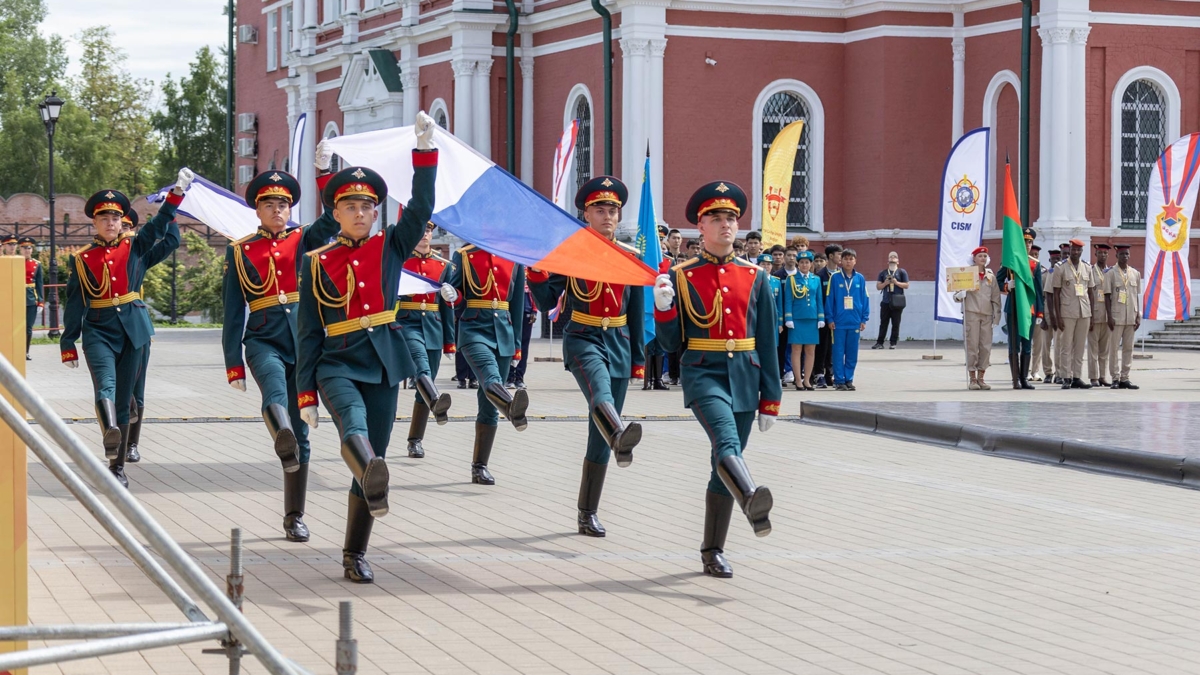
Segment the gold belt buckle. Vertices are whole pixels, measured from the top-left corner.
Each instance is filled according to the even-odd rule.
[[[731,339],[726,340],[725,345],[726,351],[733,352],[736,347],[736,340],[731,338]]]
[[[121,299],[119,295],[114,295],[113,299],[112,301],[114,306],[120,305],[121,303]]]
[[[365,328],[363,329],[370,327],[371,321],[368,316],[360,317],[359,322],[360,327]]]
[[[288,298],[286,293],[280,292],[278,296],[278,301],[280,305],[284,305],[288,303]]]
[[[610,318],[606,316],[601,319],[600,323],[603,330],[607,330],[610,324]]]
[[[420,309],[424,312],[427,308],[427,302],[423,300],[420,304]]]
[[[494,310],[498,309],[499,305],[499,301],[497,299],[493,299],[491,302],[491,308]]]

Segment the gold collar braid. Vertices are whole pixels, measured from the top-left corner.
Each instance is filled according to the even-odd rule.
[[[706,330],[719,325],[718,331],[723,331],[723,301],[722,294],[719,288],[714,294],[713,307],[708,313],[701,314],[696,311],[692,302],[689,286],[683,268],[676,270],[676,286],[679,290],[680,300],[687,318],[696,326]]]
[[[77,254],[75,257],[76,274],[79,278],[81,287],[89,297],[96,299],[106,298],[110,294],[111,286],[110,276],[107,273],[100,275],[99,284],[93,284],[90,279],[87,266],[82,262],[82,256]]]
[[[278,291],[278,277],[273,256],[268,258],[269,262],[267,273],[267,280],[260,283],[256,283],[252,281],[246,271],[245,266],[244,254],[242,250],[237,249],[237,254],[235,258],[235,265],[237,274],[242,287],[251,294],[260,295],[267,295],[267,291],[273,283]]]
[[[475,282],[472,273],[472,267],[468,261],[464,261],[464,280],[471,293],[476,297],[483,298],[495,287],[495,282],[494,271],[489,261],[488,276],[482,287]]]

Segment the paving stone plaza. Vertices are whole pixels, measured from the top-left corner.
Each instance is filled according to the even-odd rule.
[[[307,545],[284,542],[280,526],[281,475],[258,413],[259,394],[234,392],[225,382],[217,330],[160,330],[153,347],[141,463],[127,467],[133,493],[221,586],[228,568],[229,529],[242,527],[246,544],[246,615],[282,653],[314,673],[333,673],[338,601],[354,601],[360,673],[612,673],[1078,674],[1200,672],[1193,650],[1200,609],[1191,590],[1200,549],[1196,490],[804,424],[798,418],[800,400],[887,406],[896,413],[950,417],[1121,446],[1193,455],[1200,355],[1163,350],[1135,363],[1132,377],[1141,390],[967,391],[962,350],[956,343],[939,345],[943,361],[922,361],[927,344],[862,354],[855,393],[785,391],[780,423],[766,433],[753,432],[746,456],[755,477],[774,492],[773,533],[757,540],[743,518],[735,517],[726,551],[736,576],[726,581],[702,576],[698,550],[709,469],[707,436],[682,405],[682,393],[630,391],[626,415],[649,417],[632,467],[611,469],[600,511],[609,536],[596,540],[575,534],[575,503],[586,432],[584,400],[560,363],[530,363],[530,426],[521,434],[502,424],[490,465],[496,486],[469,483],[474,391],[458,391],[444,374],[438,384],[455,396],[449,425],[429,428],[424,460],[404,457],[405,421],[397,421],[391,450],[392,512],[377,522],[370,555],[377,584],[359,587],[342,580],[340,559],[349,475],[339,455],[335,428],[324,419],[314,434]],[[33,624],[182,621],[180,614],[31,454],[29,490],[30,619]],[[33,669],[32,673],[227,673],[227,660],[191,645]],[[94,417],[88,371],[63,369],[54,346],[34,346],[27,379],[66,419]],[[91,421],[72,427],[99,455],[99,435]],[[550,345],[535,341],[532,356],[550,356]],[[400,410],[406,416],[413,392],[402,391]],[[243,673],[266,672],[248,658]]]

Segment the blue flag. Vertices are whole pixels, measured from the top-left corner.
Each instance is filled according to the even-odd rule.
[[[663,258],[655,215],[650,177],[650,159],[648,155],[645,163],[638,221],[638,233],[636,244],[643,262],[649,267],[657,271]],[[655,330],[653,286],[643,288],[645,318],[643,323],[644,327],[644,337],[643,344],[647,344],[655,338]]]

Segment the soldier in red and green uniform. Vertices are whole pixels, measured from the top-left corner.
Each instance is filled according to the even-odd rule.
[[[341,228],[335,242],[308,253],[301,266],[296,378],[301,416],[311,429],[318,426],[318,395],[332,415],[341,439],[341,455],[355,477],[350,490],[343,560],[344,576],[355,583],[373,583],[373,571],[365,558],[374,519],[388,514],[388,467],[385,460],[396,412],[399,382],[416,372],[395,311],[403,265],[420,239],[433,212],[438,153],[430,145],[434,123],[423,111],[416,120],[417,148],[412,155],[413,174],[412,196],[397,223],[370,235],[378,204],[387,198],[387,185],[379,174],[365,167],[349,167],[333,175],[324,186],[321,199]]]
[[[288,229],[292,206],[300,197],[300,185],[294,177],[283,171],[266,171],[250,181],[245,192],[246,204],[254,208],[260,223],[257,231],[227,245],[223,283],[224,315],[222,339],[227,380],[233,388],[245,392],[246,365],[262,391],[261,412],[283,470],[283,529],[287,541],[307,542],[310,534],[304,521],[310,450],[307,425],[301,420],[296,385],[297,313],[299,264],[307,252],[325,244],[340,228],[327,211],[308,226]],[[323,146],[317,153],[318,169],[326,152]],[[327,175],[318,178],[318,187],[324,187]]]
[[[596,515],[612,448],[619,466],[628,466],[632,461],[633,449],[641,439],[642,429],[639,423],[624,424],[621,417],[630,378],[646,377],[643,338],[643,288],[573,278],[531,269],[528,276],[531,291],[538,305],[553,307],[565,290],[570,319],[563,333],[563,353],[565,362],[588,402],[589,412],[588,439],[578,500],[578,533],[601,538],[607,533]],[[578,189],[575,201],[589,227],[613,242],[621,210],[629,193],[622,182],[612,176],[598,176]],[[625,246],[636,257],[637,250]]]
[[[422,443],[431,411],[438,425],[446,425],[451,401],[449,394],[440,393],[435,384],[442,354],[456,354],[453,307],[436,292],[401,297],[398,307],[397,321],[402,325],[408,348],[416,368],[415,383],[416,393],[407,441],[408,457],[423,458],[425,453]],[[418,243],[411,256],[404,264],[405,269],[436,284],[442,281],[450,262],[436,254],[429,245],[435,225],[428,222],[424,235]]]
[[[17,255],[18,237],[14,234],[6,234],[0,241],[0,255]]]
[[[706,575],[724,578],[732,577],[732,568],[722,555],[735,499],[758,536],[766,536],[772,530],[768,515],[774,501],[767,487],[755,485],[742,455],[757,411],[760,431],[767,431],[778,416],[782,391],[778,372],[776,304],[765,272],[757,265],[734,257],[733,245],[738,229],[737,220],[746,208],[746,194],[733,182],[719,181],[700,187],[685,208],[688,221],[697,225],[704,241],[700,256],[674,266],[669,274],[659,275],[654,291],[657,338],[666,351],[684,349],[681,361],[684,404],[689,407],[710,437],[712,470],[706,496],[705,531],[700,551]]]
[[[449,272],[440,292],[444,300],[453,304],[463,303],[464,309],[458,323],[457,344],[479,382],[477,397],[478,405],[471,470],[473,483],[492,486],[495,481],[487,466],[498,427],[499,413],[503,413],[519,432],[527,427],[528,393],[520,388],[511,395],[504,385],[511,364],[522,359],[517,330],[523,318],[525,267],[469,244],[454,253]]]
[[[70,263],[63,333],[60,342],[62,360],[68,367],[77,368],[79,359],[74,343],[81,336],[93,382],[98,419],[101,427],[106,457],[110,460],[110,471],[123,485],[128,486],[124,468],[131,403],[143,359],[143,352],[152,335],[152,323],[139,291],[148,269],[171,253],[155,245],[165,234],[185,191],[195,177],[187,168],[180,170],[177,184],[168,195],[156,215],[135,236],[121,236],[121,218],[130,211],[129,199],[116,190],[102,190],[91,197],[85,205],[85,215],[92,219],[96,232],[93,243],[77,252]]]
[[[44,272],[41,263],[32,257],[36,243],[32,237],[22,237],[18,242],[18,250],[25,259],[26,318],[26,360],[32,360],[29,353],[31,342],[33,326],[36,320],[37,310],[44,306]]]

